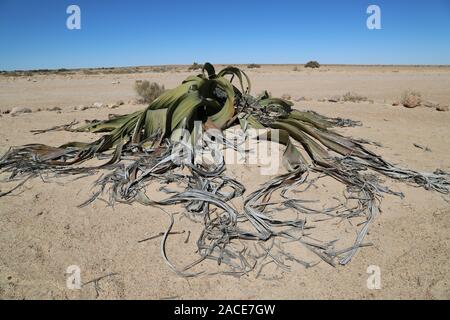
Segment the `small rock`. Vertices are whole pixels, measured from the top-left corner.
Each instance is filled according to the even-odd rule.
[[[118,84],[120,84],[120,81],[118,80],[114,80],[116,81],[112,81],[112,83],[113,85]]]
[[[435,108],[439,107],[439,104],[433,101],[424,101],[423,100],[422,105],[429,108]]]
[[[15,107],[10,111],[11,116],[15,116],[20,114],[31,113],[32,113],[32,110],[28,108],[24,107]]]
[[[333,96],[327,100],[329,101],[327,102],[333,102],[335,103],[340,101],[340,97],[338,96]]]
[[[54,107],[52,108],[48,108],[45,110],[50,111],[59,111],[63,110],[59,107]]]
[[[80,106],[76,106],[75,105],[74,110],[79,111],[83,111],[91,108],[89,106],[79,105]]]
[[[291,100],[291,95],[287,94],[283,94],[281,98],[284,100]]]
[[[112,109],[120,108],[119,107],[125,104],[124,101],[120,100],[115,103],[108,106]]]
[[[406,91],[403,95],[402,100],[401,102],[404,107],[409,108],[415,108],[421,105],[422,99],[421,100],[421,95],[419,92],[411,91]]]
[[[399,106],[399,102],[396,101],[392,103],[392,106]]]
[[[438,105],[436,108],[437,111],[445,112],[449,111],[449,106],[442,106]]]
[[[92,105],[94,109],[95,108],[102,108],[106,106],[102,103],[100,102],[96,102]]]
[[[134,100],[130,100],[129,103],[131,105],[138,105],[142,104],[140,100],[138,99],[132,99]]]

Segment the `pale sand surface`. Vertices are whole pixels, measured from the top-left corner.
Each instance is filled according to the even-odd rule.
[[[160,254],[160,239],[138,243],[138,241],[164,231],[169,223],[167,215],[157,209],[136,204],[131,206],[118,204],[114,209],[99,200],[81,210],[77,206],[88,198],[95,176],[72,182],[67,178],[45,183],[39,179],[29,181],[11,196],[0,198],[0,298],[93,299],[98,296],[92,284],[78,291],[66,289],[66,267],[79,264],[83,282],[112,273],[118,274],[100,281],[99,299],[121,298],[242,299],[393,298],[450,299],[450,205],[442,195],[387,180],[387,185],[405,194],[405,199],[385,195],[381,214],[372,225],[367,240],[374,245],[361,250],[348,266],[334,268],[323,262],[309,269],[293,264],[291,273],[268,268],[265,272],[266,277],[256,277],[255,273],[239,278],[227,276],[203,276],[186,280],[175,275],[164,262]],[[380,142],[384,147],[368,146],[391,162],[420,171],[433,171],[437,168],[450,172],[450,113],[423,107],[412,109],[391,106],[393,101],[398,100],[404,90],[411,89],[421,92],[424,98],[447,106],[450,102],[450,67],[400,67],[324,66],[318,70],[292,71],[293,66],[264,66],[248,72],[253,82],[253,93],[266,89],[276,96],[289,93],[293,98],[306,97],[308,101],[295,102],[297,108],[310,109],[329,116],[338,116],[363,121],[363,127],[340,129],[341,133]],[[130,103],[136,97],[132,87],[136,79],[156,81],[170,88],[176,86],[190,73],[179,66],[180,71],[107,75],[42,75],[30,77],[0,77],[0,111],[18,106],[31,108],[35,112],[14,117],[4,113],[0,118],[0,153],[5,152],[9,146],[36,142],[57,145],[70,141],[90,141],[96,139],[94,134],[59,132],[34,135],[29,130],[47,128],[74,120],[105,119],[109,113],[128,113],[146,106]],[[192,231],[189,243],[185,244],[186,234],[170,236],[168,243],[168,254],[180,267],[196,259],[195,242],[200,226],[177,218],[174,231]],[[269,177],[259,175],[258,167],[230,166],[229,174],[239,179],[252,191]],[[374,103],[334,103],[317,100],[352,91],[368,97]],[[378,265],[381,269],[382,289],[367,290],[368,265]],[[116,109],[105,108],[76,111],[74,106],[91,104],[95,102],[112,103],[124,100],[126,104]],[[317,188],[317,198],[326,199],[340,191],[332,182]],[[344,221],[337,229],[354,236],[354,228]],[[62,108],[62,112],[36,111],[57,106]],[[213,271],[217,269],[213,262],[202,265],[204,269]],[[431,148],[430,153],[414,147],[414,143]],[[4,191],[14,185],[1,183],[0,189]],[[267,280],[282,275],[281,279]]]

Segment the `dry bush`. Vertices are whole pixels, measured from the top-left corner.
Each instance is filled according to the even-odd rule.
[[[187,69],[190,71],[198,70],[203,68],[203,65],[201,64],[199,64],[195,62]]]
[[[305,64],[305,68],[319,68],[320,66],[320,64],[316,61],[310,61]]]
[[[342,96],[341,101],[350,102],[358,102],[367,101],[368,99],[367,97],[359,95],[359,94],[352,92],[348,92]]]
[[[152,102],[162,94],[165,90],[165,89],[164,85],[158,85],[160,84],[154,82],[150,83],[150,82],[146,80],[144,81],[139,80],[135,82],[134,88],[137,93],[142,99],[145,103],[150,103]]]
[[[93,75],[98,73],[91,69],[83,69],[82,72],[83,74],[88,75]]]
[[[405,107],[410,108],[414,108],[420,105],[422,101],[421,95],[419,92],[410,90],[406,90],[402,95],[402,97],[400,103]]]
[[[172,70],[172,68],[168,66],[156,66],[151,68],[152,72],[161,73],[163,73],[168,72]]]
[[[247,65],[247,68],[251,69],[256,68],[261,68],[261,65],[257,64],[251,64]]]

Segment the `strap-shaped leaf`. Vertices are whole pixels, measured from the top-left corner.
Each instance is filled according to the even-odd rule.
[[[273,131],[269,131],[266,135],[262,135],[258,136],[258,139],[266,139],[270,141],[282,144],[287,147],[286,148],[283,154],[283,164],[285,168],[289,171],[294,171],[301,167],[306,168],[307,162],[303,156],[298,150],[292,142],[290,137],[288,131],[281,129],[276,129],[279,131],[275,134]]]
[[[122,126],[128,121],[133,118],[137,118],[144,114],[142,110],[129,114],[117,117],[106,121],[94,122],[78,128],[73,131],[80,132],[89,132],[96,133],[105,132],[109,132]]]
[[[353,141],[349,138],[346,138],[336,133],[330,131],[324,130],[320,130],[316,128],[310,124],[299,120],[290,119],[286,119],[285,122],[293,125],[297,127],[301,130],[307,133],[316,139],[325,146],[330,149],[340,154],[345,156],[352,155],[357,156],[363,158],[373,158],[375,155],[367,150],[366,150],[359,144]]]
[[[323,165],[327,165],[329,161],[330,156],[326,150],[309,136],[303,132],[297,127],[291,124],[284,122],[280,120],[273,123],[271,127],[275,129],[282,129],[287,131],[291,137],[300,142],[305,149],[308,153],[312,160]]]
[[[144,139],[146,139],[150,137],[159,131],[163,134],[165,133],[167,112],[167,109],[159,109],[157,110],[147,110],[146,121],[145,120],[144,131]]]
[[[199,95],[198,91],[193,91],[186,94],[180,99],[180,103],[169,108],[167,112],[167,122],[170,125],[166,125],[166,130],[173,130],[177,127],[179,123],[185,119],[189,119],[195,110],[197,108],[204,104],[202,97]]]
[[[210,79],[216,78],[215,69],[211,63],[208,62],[203,65],[202,70],[203,74],[205,74],[205,70],[207,72],[209,80]]]
[[[234,103],[234,92],[233,87],[230,82],[226,79],[222,77],[219,77],[213,80],[221,90],[222,89],[226,94],[227,98],[221,110],[215,114],[209,117],[212,122],[219,128],[223,129],[224,127],[233,116],[235,112]]]
[[[314,113],[306,111],[292,110],[292,111],[289,116],[289,117],[294,119],[299,120],[310,123],[311,124],[317,128],[323,129],[327,129],[328,128],[333,127],[333,124],[325,120],[324,117],[320,117],[320,116]]]
[[[239,80],[240,85],[242,92],[243,93],[247,91],[248,91],[249,94],[251,91],[251,83],[249,78],[247,74],[243,71],[238,68],[230,66],[223,69],[219,72],[217,76],[220,78],[225,76],[228,75],[236,76]],[[247,83],[247,90],[244,86],[244,77]]]

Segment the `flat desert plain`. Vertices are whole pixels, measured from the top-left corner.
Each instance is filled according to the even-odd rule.
[[[119,204],[112,208],[102,201],[96,201],[84,208],[76,207],[91,195],[95,175],[81,179],[67,178],[30,180],[12,194],[0,198],[0,297],[18,299],[338,299],[450,299],[450,203],[448,197],[387,179],[385,183],[394,190],[405,193],[404,199],[386,194],[381,205],[382,212],[371,226],[367,240],[372,246],[361,249],[349,265],[333,267],[323,261],[309,269],[293,263],[289,272],[271,266],[258,275],[254,272],[238,278],[224,275],[200,276],[186,279],[178,276],[166,265],[160,253],[161,237],[146,241],[139,241],[164,232],[170,221],[161,210],[136,204],[131,205]],[[421,171],[441,170],[450,172],[450,112],[442,112],[423,106],[412,109],[393,105],[406,89],[420,92],[423,99],[443,105],[450,105],[450,67],[378,66],[324,66],[314,70],[288,65],[264,65],[256,69],[246,69],[252,81],[254,94],[266,89],[275,96],[290,95],[297,109],[310,109],[325,115],[362,121],[363,126],[337,129],[342,134],[378,142],[381,146],[368,145],[368,148],[399,166]],[[9,147],[38,142],[56,146],[71,141],[93,141],[98,136],[89,133],[53,132],[35,135],[29,130],[44,129],[78,120],[82,124],[85,119],[106,119],[109,114],[126,114],[146,106],[137,102],[133,86],[135,80],[148,80],[164,84],[166,88],[174,87],[190,74],[186,66],[175,66],[158,73],[147,69],[136,72],[87,73],[79,71],[67,74],[52,73],[28,76],[0,76],[0,153],[6,152]],[[188,220],[176,218],[174,231],[181,232],[170,236],[167,245],[168,256],[178,266],[186,265],[197,257],[195,242],[201,228]],[[241,165],[230,168],[229,173],[245,184],[249,193],[269,178],[258,174],[258,168]],[[72,265],[80,266],[82,290],[67,289],[67,268]],[[368,289],[368,266],[378,266],[381,273],[381,289]],[[368,98],[366,102],[329,102],[331,97],[344,95],[348,90]],[[330,184],[316,189],[318,197],[331,197],[339,191]],[[29,107],[33,112],[14,116],[4,112],[15,107]],[[338,226],[342,232],[355,236],[350,222],[344,221]],[[215,262],[207,262],[198,267],[212,271],[216,270]],[[16,184],[0,183],[0,190],[5,191]],[[119,99],[125,104],[111,108]],[[191,235],[186,243],[189,230]]]

